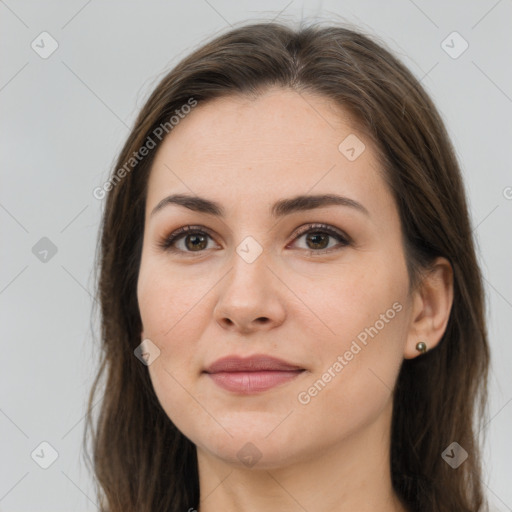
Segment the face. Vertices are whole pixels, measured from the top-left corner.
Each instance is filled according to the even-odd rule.
[[[382,170],[370,141],[355,130],[348,113],[321,96],[273,88],[255,100],[234,96],[199,105],[172,130],[159,149],[149,177],[143,247],[137,292],[144,337],[161,351],[147,368],[158,400],[171,420],[204,454],[239,465],[251,454],[261,467],[269,468],[305,459],[346,441],[352,434],[364,432],[392,406],[392,391],[404,353],[410,318],[409,285],[397,207],[381,175]],[[215,361],[227,357],[269,356],[287,362],[291,367],[252,366],[252,371],[239,367],[204,373]],[[202,209],[198,201],[187,205],[162,200],[176,194],[216,203]],[[307,201],[309,196],[340,196],[339,202]],[[307,196],[301,201],[288,201],[298,196]],[[190,232],[178,232],[189,225]]]

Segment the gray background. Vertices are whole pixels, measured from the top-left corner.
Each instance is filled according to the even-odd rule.
[[[496,511],[512,511],[512,439],[512,381],[510,377],[512,314],[511,232],[512,200],[511,150],[512,81],[511,0],[451,1],[396,0],[392,1],[262,1],[192,0],[187,2],[141,1],[0,1],[1,66],[0,77],[2,187],[0,191],[1,250],[0,291],[2,338],[0,414],[1,441],[0,511],[96,511],[92,480],[80,458],[85,402],[96,367],[96,353],[91,324],[93,262],[103,201],[94,198],[91,191],[106,179],[138,110],[163,74],[194,47],[243,19],[294,20],[304,17],[337,17],[380,36],[422,81],[444,117],[463,168],[488,299],[488,316],[492,358],[490,420],[485,429],[485,484]],[[45,60],[30,47],[33,40],[42,47],[41,32],[46,31],[58,42],[58,49]],[[39,260],[32,248],[45,236],[58,248],[56,254],[48,253],[46,262]],[[42,469],[31,456],[39,462],[49,461],[50,451],[39,443],[48,441],[59,456],[48,469]],[[462,39],[444,39],[456,30],[470,46],[459,57],[453,58],[462,48]],[[45,39],[45,52],[50,48],[49,39]]]

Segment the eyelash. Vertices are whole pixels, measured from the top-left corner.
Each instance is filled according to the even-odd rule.
[[[350,237],[328,225],[320,223],[315,223],[301,227],[298,231],[293,241],[294,241],[306,234],[312,233],[319,234],[317,233],[326,234],[337,239],[340,245],[326,249],[315,250],[313,249],[302,249],[312,254],[325,254],[349,245],[352,243]],[[186,235],[193,234],[204,234],[213,238],[207,229],[201,226],[185,226],[176,230],[172,233],[158,242],[158,246],[163,250],[176,253],[183,253],[193,257],[202,253],[206,252],[206,250],[198,251],[183,251],[174,247],[173,244]]]

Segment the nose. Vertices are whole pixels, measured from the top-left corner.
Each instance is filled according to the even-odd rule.
[[[277,327],[283,323],[286,315],[286,310],[284,304],[283,284],[268,266],[263,254],[250,264],[236,253],[233,257],[233,267],[220,283],[218,299],[214,309],[214,317],[218,324],[224,329],[245,334],[249,334],[253,332],[270,330]]]

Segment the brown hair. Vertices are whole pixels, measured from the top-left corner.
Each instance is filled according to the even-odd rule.
[[[259,22],[235,28],[195,50],[164,77],[144,105],[119,156],[115,169],[120,169],[144,145],[150,135],[192,97],[199,103],[231,94],[257,95],[267,87],[276,86],[323,95],[351,113],[366,135],[374,142],[400,214],[411,287],[415,287],[435,257],[444,256],[452,264],[454,276],[454,300],[447,327],[439,346],[420,357],[404,360],[395,386],[390,465],[394,489],[411,510],[429,512],[473,512],[487,510],[481,482],[481,460],[477,428],[485,416],[489,354],[485,317],[485,300],[460,169],[440,115],[417,79],[382,44],[359,32],[332,23],[323,27],[319,23],[294,29],[283,24]],[[195,446],[173,425],[156,398],[146,367],[134,356],[134,349],[140,344],[141,322],[136,293],[144,227],[146,186],[157,147],[110,185],[104,211],[98,259],[98,299],[101,306],[101,363],[90,394],[84,442],[90,429],[92,438],[93,470],[98,482],[97,493],[102,511],[117,512],[183,511],[199,506],[199,489]],[[455,440],[469,453],[469,458],[455,470],[440,455]],[[93,421],[93,407],[103,373],[107,376],[98,419]]]

